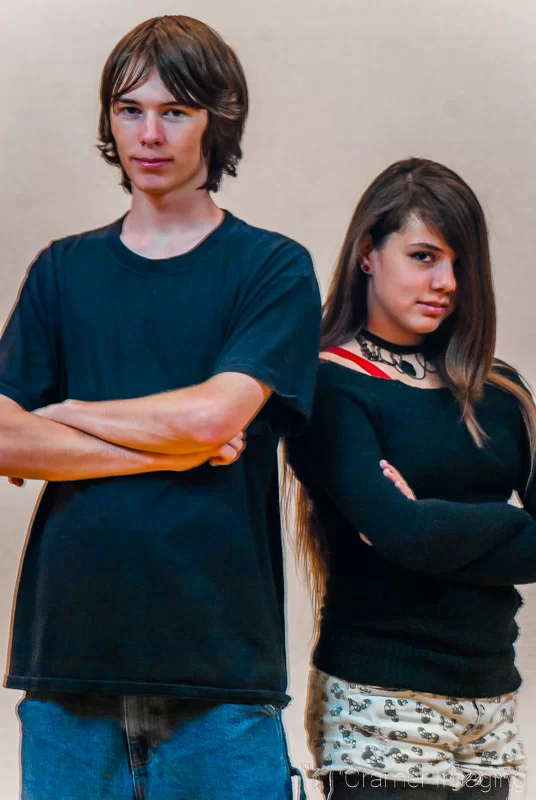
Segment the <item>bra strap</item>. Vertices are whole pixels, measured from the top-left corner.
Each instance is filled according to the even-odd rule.
[[[342,358],[348,359],[356,364],[369,374],[375,377],[391,380],[391,377],[381,369],[363,357],[356,354],[344,348],[338,347],[331,347],[325,351],[336,355]]]

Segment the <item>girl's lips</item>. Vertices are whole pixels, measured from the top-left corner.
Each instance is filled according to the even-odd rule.
[[[436,316],[440,316],[446,313],[448,309],[448,305],[443,305],[431,304],[420,302],[418,303],[425,312]]]

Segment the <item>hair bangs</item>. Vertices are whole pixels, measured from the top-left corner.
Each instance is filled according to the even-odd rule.
[[[201,189],[217,191],[224,174],[234,177],[242,154],[241,141],[248,110],[248,93],[246,80],[240,63],[234,52],[213,29],[198,20],[183,16],[163,16],[146,21],[126,35],[116,46],[108,58],[101,79],[101,109],[99,125],[99,149],[106,162],[120,167],[123,187],[129,192],[133,191],[131,181],[121,164],[112,132],[111,119],[111,108],[118,98],[140,85],[152,70],[156,71],[164,85],[179,105],[208,111],[208,122],[203,139],[203,152],[208,168],[207,180]]]

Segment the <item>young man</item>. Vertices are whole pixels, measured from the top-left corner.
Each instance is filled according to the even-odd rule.
[[[283,592],[276,449],[279,437],[299,431],[309,412],[317,361],[320,308],[318,289],[308,251],[285,237],[250,226],[218,208],[211,198],[224,173],[235,176],[247,106],[247,87],[237,57],[215,32],[196,20],[178,16],[153,19],[137,27],[116,46],[104,68],[101,90],[100,147],[105,160],[120,167],[123,186],[133,195],[129,214],[106,227],[53,242],[33,263],[0,344],[0,473],[19,483],[24,477],[49,481],[36,514],[21,573],[6,686],[27,691],[21,704],[23,800],[109,800],[286,799],[292,796],[291,773],[281,721],[281,709],[287,703],[283,610]]]

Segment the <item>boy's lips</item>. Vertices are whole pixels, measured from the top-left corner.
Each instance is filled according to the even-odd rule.
[[[171,159],[161,158],[134,158],[135,161],[141,166],[145,168],[157,168],[165,165],[171,162]]]

